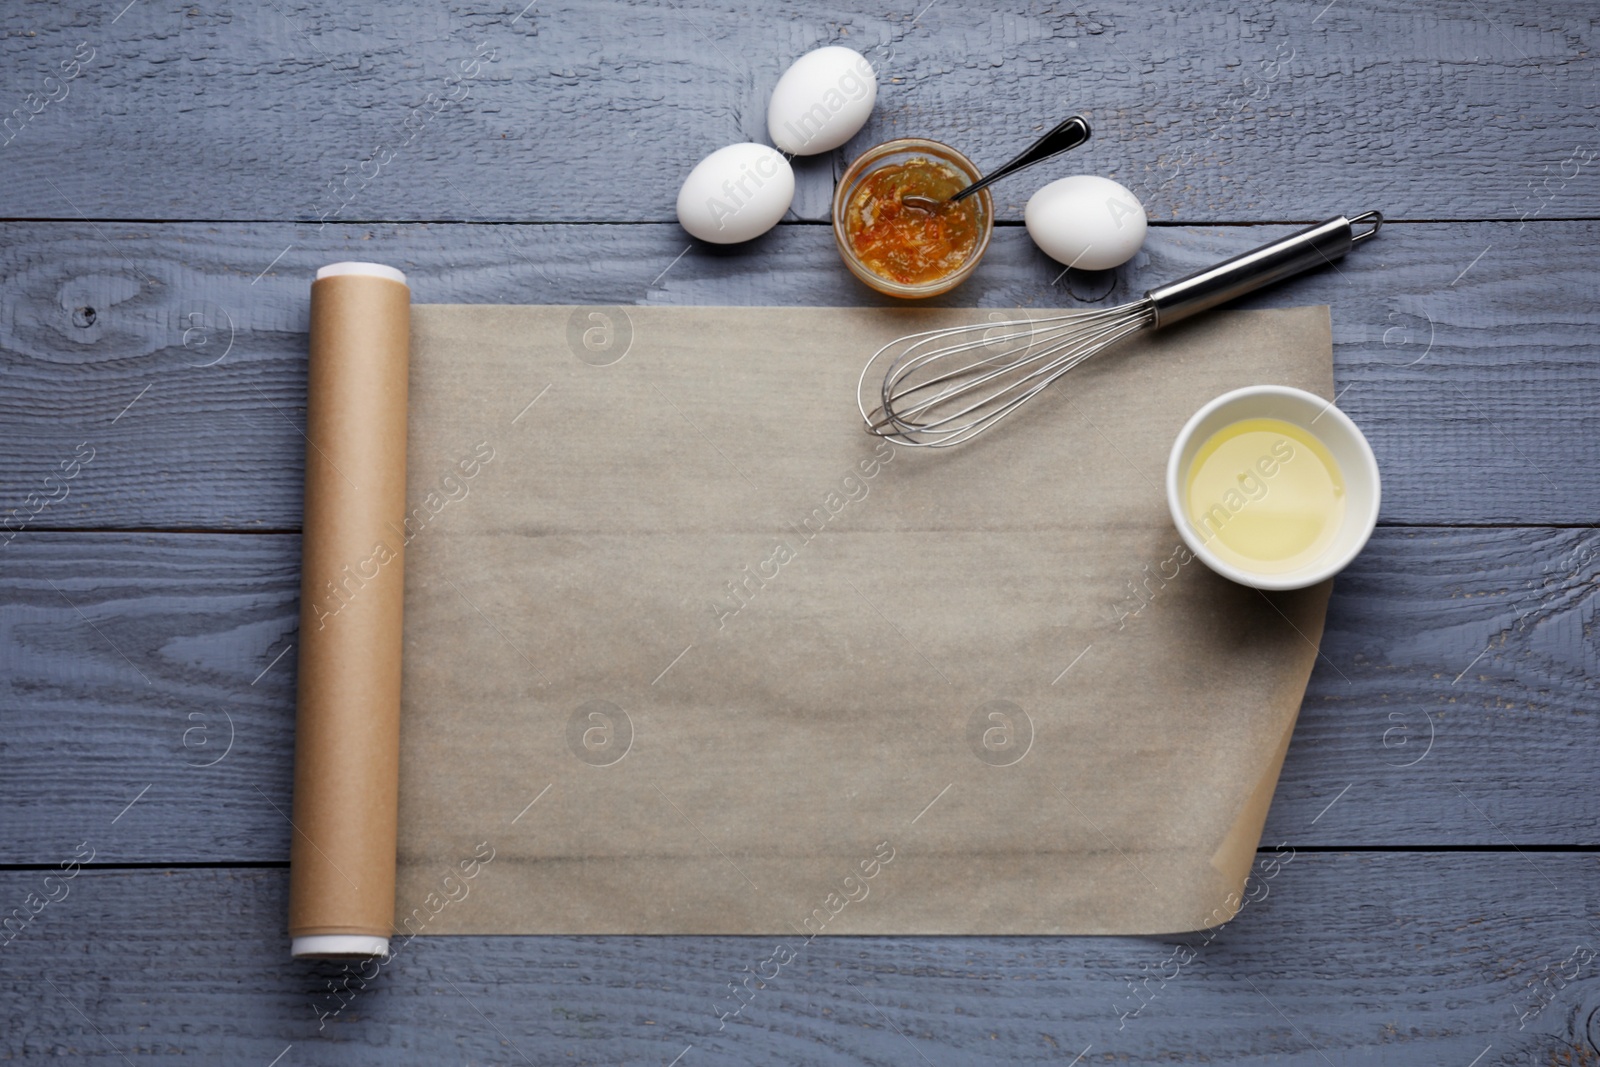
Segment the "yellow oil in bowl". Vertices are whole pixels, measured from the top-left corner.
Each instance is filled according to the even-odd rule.
[[[1262,574],[1285,574],[1317,561],[1334,541],[1344,521],[1347,503],[1343,474],[1336,459],[1316,436],[1287,420],[1254,418],[1234,422],[1213,433],[1196,452],[1186,479],[1186,512],[1198,537],[1221,559],[1241,569]]]

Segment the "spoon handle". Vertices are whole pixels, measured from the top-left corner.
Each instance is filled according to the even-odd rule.
[[[1074,116],[1065,120],[1044,135],[1030,147],[1009,162],[952,196],[949,200],[957,202],[1000,179],[1067,150],[1077,147],[1089,139],[1092,133],[1088,123],[1082,116]]]

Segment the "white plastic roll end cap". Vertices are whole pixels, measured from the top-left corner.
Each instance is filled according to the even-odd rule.
[[[353,275],[379,277],[398,282],[403,285],[407,283],[404,273],[393,267],[377,263],[354,261],[344,261],[321,267],[316,274],[316,280],[343,275]]]
[[[314,935],[292,938],[291,953],[293,958],[320,958],[387,957],[389,953],[389,939],[382,937],[359,935]]]

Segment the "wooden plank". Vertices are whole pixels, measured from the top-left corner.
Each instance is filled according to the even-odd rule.
[[[1381,530],[1354,564],[1337,578],[1318,659],[1263,838],[1338,845],[1436,842],[1594,844],[1600,804],[1586,787],[1595,774],[1582,737],[1600,716],[1600,649],[1592,637],[1600,600],[1600,532],[1587,530]]]
[[[6,768],[10,844],[1,858],[20,863],[37,854],[41,827],[63,814],[73,826],[111,797],[123,846],[102,856],[133,861],[162,854],[186,859],[275,860],[287,856],[293,750],[295,638],[298,624],[299,546],[294,536],[24,535],[0,550],[0,573],[27,588],[0,598],[5,690],[0,761]],[[57,774],[66,767],[79,788],[88,786],[87,806],[69,815],[78,804]]]
[[[0,862],[40,864],[126,807],[117,835],[97,844],[104,862],[244,862],[280,860],[288,854],[299,540],[293,535],[63,534],[22,534],[0,554],[0,674],[5,684],[0,738],[0,808],[12,814],[0,843]],[[1592,529],[1384,529],[1336,585],[1327,630],[1266,831],[1266,840],[1302,846],[1565,845],[1596,842],[1600,795],[1577,785],[1592,779],[1600,652],[1591,637],[1600,600],[1600,533]],[[1161,612],[1159,592],[1141,612]],[[1118,636],[1108,613],[1106,641]]]
[[[1379,208],[1401,219],[1592,217],[1600,213],[1592,109],[1600,68],[1586,40],[1591,14],[1581,0],[1416,8],[1366,0],[1288,8],[1261,0],[1222,8],[1192,0],[1158,10],[1124,0],[1089,9],[970,13],[957,5],[888,5],[865,15],[842,3],[770,3],[753,12],[732,0],[684,0],[667,4],[397,2],[363,13],[269,4],[209,13],[179,5],[108,5],[71,20],[48,0],[13,6],[0,89],[12,125],[0,136],[0,177],[10,217],[95,219],[671,221],[679,182],[696,161],[726,143],[766,137],[765,103],[780,73],[796,56],[825,43],[849,43],[873,56],[883,84],[870,124],[821,167],[808,167],[798,210],[822,218],[827,200],[809,191],[869,144],[911,134],[949,141],[993,168],[1066,113],[1087,113],[1097,132],[1090,146],[999,189],[1002,215],[1015,220],[1031,191],[1053,176],[1088,171],[1122,179],[1143,196],[1154,218],[1199,221],[1316,220],[1340,210]]]
[[[1263,862],[1241,915],[1215,933],[1160,938],[792,938],[796,957],[776,972],[766,964],[777,942],[756,938],[416,937],[381,968],[290,962],[284,934],[286,875],[282,870],[80,871],[72,880],[44,882],[45,870],[0,873],[0,901],[21,906],[30,893],[67,894],[41,911],[0,955],[0,987],[10,1005],[6,1050],[12,1060],[117,1063],[142,1057],[236,1063],[600,1063],[695,1064],[1264,1062],[1311,1065],[1593,1063],[1600,1040],[1595,914],[1600,902],[1592,857],[1540,854],[1351,855],[1284,852],[1275,865]],[[737,1002],[730,991],[749,967],[771,978]],[[103,826],[85,835],[93,848],[115,831]],[[61,843],[64,860],[80,841]]]
[[[37,527],[298,528],[300,509],[308,280],[318,264],[351,257],[390,261],[408,271],[418,302],[770,304],[857,305],[883,301],[845,274],[825,227],[787,226],[745,250],[694,246],[672,226],[406,226],[305,228],[286,225],[62,224],[9,224],[0,254],[0,415],[10,431],[0,441],[0,518]],[[1394,225],[1339,266],[1252,297],[1241,307],[1331,303],[1340,403],[1368,432],[1385,473],[1384,522],[1590,524],[1600,495],[1600,437],[1593,428],[1600,397],[1600,360],[1596,359],[1599,223],[1517,224]],[[1042,307],[1112,304],[1286,232],[1277,227],[1155,228],[1139,258],[1117,273],[1065,276],[1015,227],[1002,228],[978,277],[945,299],[963,306]],[[25,513],[53,492],[43,481],[85,443],[96,452],[60,500],[31,521]]]

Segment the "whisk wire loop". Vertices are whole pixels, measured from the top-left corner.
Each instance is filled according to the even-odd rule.
[[[879,349],[863,370],[858,387],[858,404],[869,431],[902,444],[925,447],[946,447],[960,443],[1002,419],[1075,366],[1121,338],[1148,325],[1154,313],[1146,300],[1123,306],[1035,319],[1026,318],[945,328],[908,335]],[[866,383],[873,367],[889,361],[872,408],[867,407]]]

